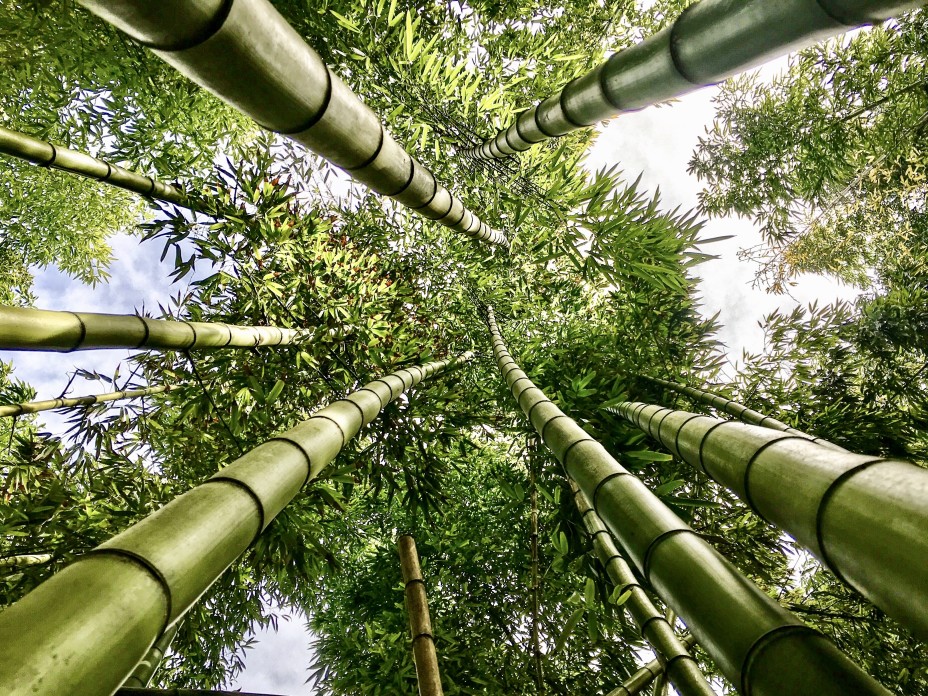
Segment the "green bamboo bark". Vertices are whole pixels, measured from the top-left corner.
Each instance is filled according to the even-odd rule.
[[[123,684],[122,688],[143,688],[148,686],[155,673],[161,665],[165,655],[178,631],[180,622],[176,622],[166,630],[156,641]]]
[[[677,636],[671,625],[654,606],[615,544],[608,531],[584,494],[572,479],[570,484],[576,506],[580,514],[587,532],[592,539],[595,552],[610,579],[620,593],[630,592],[624,606],[641,631],[642,637],[649,643],[656,654],[664,660],[666,667],[665,672],[674,684],[681,696],[715,696],[715,692],[707,682],[697,663]]]
[[[420,696],[443,696],[443,692],[424,582],[414,538],[410,535],[401,535],[397,541],[404,585],[405,604],[409,619],[411,638],[419,692]]]
[[[149,0],[80,0],[83,5],[147,47],[192,80],[246,114],[263,127],[288,136],[339,167],[377,193],[391,197],[416,212],[464,234],[508,249],[508,239],[475,216],[421,164],[390,136],[375,113],[363,103],[273,7],[268,0],[180,0],[153,3]]]
[[[779,56],[865,24],[877,23],[912,8],[923,6],[926,0],[746,0],[742,2],[727,0],[703,0],[686,9],[671,26],[640,43],[617,53],[589,72],[568,83],[562,90],[521,113],[514,123],[480,145],[462,152],[481,159],[503,158],[528,149],[534,144],[589,126],[618,114],[635,111],[681,96],[707,85],[713,84]]]
[[[828,569],[922,638],[928,638],[928,471],[911,463],[832,450],[801,437],[754,426],[641,403],[622,403],[617,411],[693,467],[732,490],[763,518],[785,530],[823,562]]]
[[[491,309],[487,316],[497,364],[513,396],[552,453],[578,485],[638,571],[664,601],[678,613],[721,670],[745,694],[756,696],[846,696],[850,694],[889,694],[879,684],[863,672],[820,633],[808,627],[765,594],[684,523],[578,425],[543,394],[517,365],[504,345]]]
[[[168,392],[177,388],[177,385],[161,385],[133,390],[125,390],[102,394],[44,400],[5,405],[0,405],[0,417],[15,417],[21,415],[62,408],[68,408],[76,406],[90,406],[95,404],[118,400],[135,398]]]
[[[137,316],[45,310],[0,305],[0,349],[69,352],[79,350],[114,348],[180,349],[197,348],[251,347],[294,344],[309,335],[307,331],[263,326],[240,326],[218,323],[160,320]]]
[[[635,696],[643,691],[660,675],[665,673],[664,665],[661,659],[654,659],[632,675],[621,685],[609,692],[606,696]],[[681,644],[689,651],[695,644],[695,640],[690,634],[680,638]]]
[[[420,382],[472,358],[468,352],[458,360],[443,360],[400,370],[368,384],[345,398],[331,403],[300,424],[246,453],[206,481],[66,567],[0,614],[0,692],[6,696],[58,696],[69,694],[109,696],[120,686],[167,627],[178,621],[229,565],[239,557],[296,494],[339,454],[345,443],[379,415],[384,406]]]
[[[29,135],[0,126],[0,153],[10,155],[39,165],[53,168],[97,180],[130,191],[153,198],[183,205],[185,201],[184,193],[171,185],[93,157],[84,153],[47,142]]]

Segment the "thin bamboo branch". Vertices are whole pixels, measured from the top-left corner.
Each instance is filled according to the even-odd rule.
[[[424,581],[414,538],[410,535],[401,535],[397,541],[404,585],[405,602],[410,625],[411,638],[420,696],[442,696],[443,694]]]
[[[655,659],[645,665],[631,676],[621,685],[609,692],[606,696],[636,696],[642,692],[659,676],[665,673],[664,665],[661,659]],[[695,644],[695,640],[691,634],[681,637],[680,641],[686,649],[691,649]]]
[[[14,417],[24,414],[29,414],[49,410],[79,406],[90,406],[95,404],[119,400],[137,398],[171,391],[177,389],[177,385],[160,385],[134,390],[125,390],[102,394],[81,396],[29,402],[23,402],[18,404],[0,405],[0,417]]]
[[[163,661],[165,655],[177,633],[180,622],[176,622],[166,630],[155,642],[124,683],[122,688],[143,688],[148,686],[151,680]]]
[[[8,557],[0,558],[0,571],[15,569],[36,565],[46,564],[52,560],[52,554],[22,554]]]

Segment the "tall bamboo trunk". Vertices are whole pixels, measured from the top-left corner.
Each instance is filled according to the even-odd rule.
[[[589,72],[568,83],[563,89],[521,113],[514,123],[480,145],[462,152],[483,159],[503,158],[528,149],[534,144],[586,127],[619,114],[636,111],[686,94],[701,87],[713,84],[779,56],[864,24],[877,23],[912,8],[923,6],[926,0],[746,0],[742,2],[727,0],[702,0],[686,9],[672,25],[640,43],[617,53]]]
[[[643,589],[604,525],[577,484],[571,479],[570,485],[574,495],[574,500],[588,534],[592,539],[596,555],[612,581],[620,593],[630,592],[625,607],[641,631],[643,637],[651,646],[666,667],[664,671],[677,688],[681,696],[714,696],[715,692],[708,683],[695,661],[674,631],[671,624],[660,614]]]
[[[631,676],[621,685],[609,692],[606,696],[636,696],[641,693],[659,676],[665,673],[664,664],[661,659],[655,659],[645,665]],[[686,635],[679,640],[686,649],[691,649],[695,644],[695,639],[690,635]]]
[[[784,529],[822,561],[829,570],[923,638],[928,638],[928,470],[909,463],[829,449],[806,439],[760,427],[639,403],[622,403],[616,410],[693,467],[732,490],[764,519]]]
[[[5,405],[0,405],[0,417],[13,417],[21,415],[62,408],[67,408],[79,406],[89,406],[100,403],[141,397],[168,392],[177,388],[177,385],[161,385],[133,390],[124,390],[103,394],[45,400]]]
[[[414,659],[420,696],[442,696],[443,693],[424,581],[414,538],[410,535],[401,535],[397,541],[405,590],[405,602],[409,620]]]
[[[323,469],[360,430],[379,415],[384,406],[420,382],[472,358],[468,352],[459,360],[444,360],[403,369],[369,383],[346,398],[335,401],[300,424],[248,452],[206,481],[66,567],[0,614],[0,692],[6,696],[59,696],[66,694],[109,696],[119,687],[166,628],[179,620],[229,565],[238,558],[296,494]]]
[[[882,687],[845,656],[831,642],[777,604],[686,525],[634,476],[622,467],[596,440],[565,414],[537,388],[509,355],[490,309],[488,319],[497,364],[514,397],[552,453],[578,485],[639,572],[663,600],[678,613],[721,670],[745,694],[756,696],[846,696],[850,694],[889,694]]]
[[[50,167],[100,181],[135,193],[181,205],[185,203],[185,194],[171,185],[93,157],[84,153],[47,142],[29,135],[0,126],[0,153],[10,155],[43,166]]]
[[[175,637],[181,622],[176,622],[166,630],[155,642],[133,671],[127,680],[123,683],[122,688],[143,688],[148,686],[151,680],[163,661],[166,653]]]
[[[147,47],[186,76],[252,118],[263,127],[288,136],[312,150],[376,192],[392,198],[416,212],[464,234],[508,249],[508,240],[464,207],[463,203],[435,179],[434,175],[393,139],[374,112],[364,104],[272,6],[268,0],[237,0],[233,3],[220,0],[175,0],[153,3],[149,0],[80,0],[83,5]]]

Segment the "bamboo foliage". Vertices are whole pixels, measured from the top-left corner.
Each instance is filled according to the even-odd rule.
[[[487,318],[497,365],[511,393],[549,449],[579,487],[641,575],[668,606],[674,609],[724,673],[744,694],[810,696],[888,693],[817,631],[805,625],[760,590],[672,512],[633,475],[621,466],[602,446],[544,395],[518,366],[505,347],[491,308]]]
[[[424,581],[414,538],[410,535],[401,535],[397,541],[401,565],[406,607],[409,618],[412,646],[420,696],[442,696],[443,692],[441,682]]]
[[[363,103],[273,7],[268,0],[207,1],[171,0],[167,5],[142,0],[80,0],[83,5],[147,47],[192,80],[245,113],[263,127],[288,136],[339,167],[377,193],[391,197],[421,215],[474,238],[508,248],[508,239],[475,216],[421,164],[390,136],[375,113]]]
[[[46,696],[76,693],[88,696],[108,696],[119,687],[166,628],[179,620],[229,565],[238,558],[296,494],[339,454],[345,443],[379,415],[383,407],[420,382],[471,359],[468,352],[458,360],[448,359],[400,370],[372,382],[315,413],[312,417],[243,455],[203,483],[72,563],[0,614],[0,693],[16,696]]]
[[[463,152],[481,159],[502,158],[530,149],[532,145],[586,127],[619,114],[636,111],[684,95],[701,87],[717,83],[776,57],[862,25],[880,22],[906,10],[925,5],[925,0],[752,0],[735,3],[728,0],[704,0],[690,6],[669,26],[641,43],[616,53],[594,69],[570,82],[560,91],[521,113],[514,123],[480,145]]]
[[[621,403],[616,409],[623,417],[662,443],[670,451],[706,475],[732,490],[763,518],[785,530],[823,562],[830,571],[923,638],[928,634],[928,470],[907,462],[832,450],[800,437],[763,428],[640,403]]]
[[[665,668],[662,659],[656,658],[642,667],[619,686],[609,692],[606,696],[635,696],[641,693],[660,675],[665,674]],[[695,640],[690,634],[680,638],[681,645],[689,651],[695,644]]]
[[[95,404],[125,399],[137,398],[167,392],[176,389],[178,385],[159,385],[133,390],[124,390],[103,394],[45,400],[5,405],[0,405],[0,417],[15,417],[21,415],[62,408],[68,408],[78,406],[90,406]]]

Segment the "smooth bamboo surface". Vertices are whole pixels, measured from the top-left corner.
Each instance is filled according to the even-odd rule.
[[[148,349],[168,349],[252,347],[295,343],[308,335],[307,331],[263,326],[237,326],[214,322],[201,322],[158,320],[139,316],[44,310],[0,305],[0,350],[52,351],[57,352],[111,348]]]
[[[409,620],[412,646],[420,696],[443,696],[439,669],[424,581],[414,538],[410,535],[403,535],[397,540],[404,586],[405,603]]]
[[[10,155],[43,166],[50,167],[97,180],[139,194],[177,204],[183,205],[185,201],[185,194],[174,186],[96,158],[81,152],[47,142],[29,135],[0,126],[0,153]]]
[[[704,0],[688,7],[672,25],[638,44],[614,54],[605,62],[569,83],[560,91],[521,113],[514,123],[480,145],[461,152],[482,159],[502,158],[528,149],[534,144],[586,127],[619,114],[635,111],[682,96],[699,88],[717,83],[772,59],[865,24],[877,23],[911,9],[925,5],[924,0],[717,0]]]
[[[654,659],[636,672],[620,685],[608,693],[606,696],[635,696],[641,693],[660,675],[665,673],[664,666],[661,659]],[[695,640],[692,635],[686,635],[679,639],[682,645],[689,651],[695,644]]]
[[[160,385],[134,390],[125,390],[95,395],[61,398],[5,405],[0,405],[0,417],[12,417],[49,410],[79,406],[90,406],[95,404],[119,400],[137,398],[167,392],[176,389],[177,385]]]
[[[620,593],[631,592],[624,606],[641,631],[643,637],[651,646],[655,653],[665,659],[666,673],[676,687],[681,696],[715,696],[715,692],[706,680],[697,663],[674,631],[671,625],[652,603],[617,547],[608,531],[577,484],[571,480],[570,484],[575,503],[585,527],[593,542],[595,552],[610,579]]]
[[[66,694],[109,696],[124,682],[164,630],[182,617],[228,566],[240,556],[295,495],[339,454],[345,443],[379,415],[383,407],[420,382],[471,359],[469,352],[457,360],[443,360],[403,369],[373,381],[346,397],[327,405],[305,421],[248,452],[201,484],[67,566],[0,614],[0,694],[7,696],[59,696]]]
[[[143,688],[148,686],[151,680],[163,661],[165,655],[178,631],[180,622],[176,622],[166,630],[155,642],[124,683],[122,688]]]
[[[889,693],[836,648],[830,641],[777,604],[695,533],[634,476],[620,465],[602,446],[544,395],[512,359],[501,336],[491,309],[487,316],[497,365],[511,393],[549,449],[581,489],[636,569],[668,606],[675,610],[720,669],[744,694],[755,696],[839,696]]]
[[[274,8],[268,0],[172,0],[152,4],[151,0],[80,0],[84,6],[146,46],[193,81],[254,119],[262,127],[288,136],[334,164],[377,193],[390,197],[416,212],[468,236],[509,249],[505,235],[489,227],[435,179],[434,175],[391,137],[376,114],[360,100]]]
[[[639,403],[622,403],[616,408],[619,413],[699,471],[732,490],[760,516],[783,529],[814,554],[829,570],[921,637],[928,638],[928,470],[907,462],[832,450],[801,437],[755,426]]]

